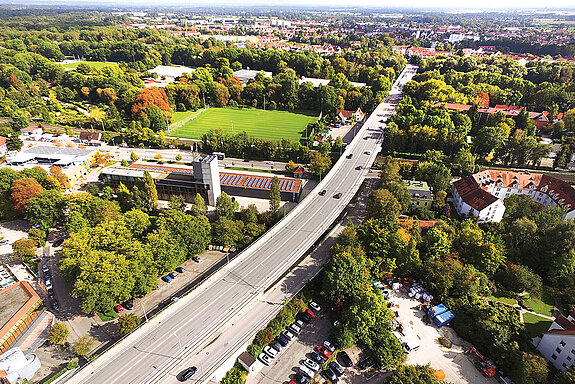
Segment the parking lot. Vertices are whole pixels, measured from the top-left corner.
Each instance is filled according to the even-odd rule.
[[[419,309],[419,301],[408,296],[406,289],[402,288],[398,291],[390,291],[390,298],[398,307],[392,308],[399,313],[398,319],[409,333],[417,335],[421,348],[408,354],[407,359],[407,364],[430,364],[435,369],[441,369],[445,372],[447,381],[457,384],[495,384],[496,380],[492,378],[486,378],[477,370],[464,352],[469,344],[458,337],[450,327],[437,328],[434,324],[427,325],[423,320],[424,312]],[[453,342],[453,346],[449,349],[440,345],[438,340],[441,336],[449,338]]]

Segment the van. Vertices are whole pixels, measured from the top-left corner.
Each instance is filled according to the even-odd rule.
[[[420,345],[416,338],[410,338],[404,343],[403,348],[406,353],[410,353],[410,352],[418,350],[420,347]]]

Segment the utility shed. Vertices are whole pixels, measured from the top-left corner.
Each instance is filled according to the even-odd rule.
[[[254,373],[255,371],[256,364],[256,360],[251,354],[247,352],[243,352],[238,358],[238,362],[249,372],[247,373]]]
[[[433,322],[440,328],[444,326],[449,324],[454,318],[455,317],[452,312],[448,311],[447,311],[437,315],[433,318]]]

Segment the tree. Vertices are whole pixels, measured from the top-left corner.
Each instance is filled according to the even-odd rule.
[[[156,186],[154,181],[150,173],[146,170],[144,171],[143,184],[143,192],[147,199],[149,206],[152,210],[157,208],[158,198]]]
[[[13,208],[16,212],[23,213],[25,210],[30,200],[31,199],[38,196],[43,192],[43,188],[35,179],[31,178],[22,178],[14,181],[10,190],[10,198],[13,204]]]
[[[402,365],[396,369],[392,376],[391,376],[384,381],[385,384],[437,384],[438,381],[435,375],[435,370],[429,365]],[[440,381],[444,384],[448,384],[446,381]]]
[[[498,271],[495,277],[496,281],[507,290],[517,293],[520,293],[525,291],[529,292],[541,290],[542,284],[541,277],[525,266],[521,265],[512,264],[507,267],[502,268]]]
[[[565,128],[569,131],[575,131],[575,108],[569,110],[564,113],[563,117],[563,121],[565,125]]]
[[[172,195],[168,204],[169,209],[172,209],[184,211],[186,207],[186,202],[184,196],[178,195]]]
[[[122,158],[121,165],[124,167],[129,167],[129,164],[127,160],[123,159]]]
[[[277,215],[279,211],[281,202],[281,197],[279,185],[279,178],[275,175],[272,180],[271,186],[270,189],[270,211],[273,215]]]
[[[216,200],[216,207],[215,209],[217,218],[225,218],[230,220],[233,219],[235,211],[238,209],[239,205],[236,201],[232,200],[232,198],[223,191],[220,196]]]
[[[128,334],[138,327],[142,320],[134,314],[131,313],[126,315],[120,316],[118,320],[118,329],[120,336],[124,336],[124,335]]]
[[[324,275],[322,286],[324,290],[326,298],[333,303],[338,300],[344,303],[349,303],[368,281],[368,274],[365,265],[365,260],[361,258],[352,256],[349,252],[343,252],[333,256],[332,260],[326,265]]]
[[[48,333],[47,341],[51,344],[55,345],[57,344],[61,344],[67,340],[69,336],[70,332],[68,328],[65,323],[59,322],[55,322],[52,326]]]
[[[135,152],[131,152],[130,156],[130,160],[133,162],[137,161],[139,157],[137,156]]]
[[[29,113],[25,110],[16,110],[12,115],[12,125],[13,129],[19,131],[24,128],[27,128],[29,124]]]
[[[294,160],[290,160],[290,161],[286,163],[285,168],[285,170],[289,172],[293,172],[294,169],[295,171],[296,165],[293,161]]]
[[[86,334],[78,338],[73,344],[73,348],[77,355],[84,357],[88,355],[96,343],[96,339],[91,336]]]
[[[198,193],[197,193],[192,202],[192,207],[191,205],[190,213],[194,216],[205,216],[207,212],[207,209],[204,198]]]
[[[26,209],[26,217],[31,223],[39,225],[46,228],[50,228],[58,221],[62,219],[66,203],[65,198],[60,191],[54,190],[46,190],[41,192],[38,196],[31,198],[28,202]]]
[[[322,154],[316,151],[310,153],[310,170],[317,175],[322,175],[328,170],[331,165],[331,158]]]
[[[401,210],[401,205],[393,195],[393,194],[386,189],[375,190],[368,200],[366,209],[368,218],[379,218],[389,220],[396,220]]]
[[[17,240],[12,244],[13,252],[14,257],[22,261],[26,262],[30,262],[35,256],[37,243],[33,240],[29,238],[22,238]]]
[[[44,230],[37,228],[31,228],[29,232],[28,237],[35,242],[38,246],[39,247],[43,247],[46,243],[46,233]]]

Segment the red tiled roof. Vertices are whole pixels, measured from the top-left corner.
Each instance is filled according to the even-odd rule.
[[[498,198],[482,189],[472,175],[461,179],[455,182],[454,185],[458,193],[463,201],[475,210],[480,211],[497,201]]]
[[[303,174],[304,172],[304,168],[302,166],[298,166],[294,169],[293,173],[296,174]]]
[[[472,106],[472,105],[461,104],[451,103],[445,103],[439,102],[434,105],[439,106],[443,105],[446,108],[450,110],[464,111],[468,111]]]
[[[344,110],[338,110],[336,111],[336,115],[337,115],[344,118],[349,118],[355,113],[354,111]]]

